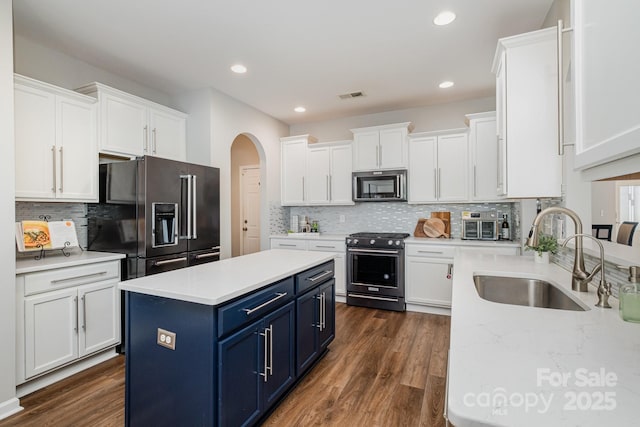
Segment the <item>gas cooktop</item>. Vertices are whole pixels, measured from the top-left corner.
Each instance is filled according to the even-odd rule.
[[[360,232],[358,233],[354,233],[349,235],[349,237],[353,238],[384,239],[405,239],[411,235],[408,233],[391,233],[369,232]]]

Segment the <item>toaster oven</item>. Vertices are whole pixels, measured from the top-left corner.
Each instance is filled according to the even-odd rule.
[[[464,212],[462,219],[462,240],[499,240],[500,223],[495,213]]]

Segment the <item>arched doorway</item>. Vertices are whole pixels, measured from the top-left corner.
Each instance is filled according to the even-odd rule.
[[[263,175],[264,155],[260,153],[262,147],[254,136],[246,134],[240,134],[234,140],[231,146],[231,238],[232,243],[231,254],[234,257],[259,251],[261,244],[261,220],[262,190],[261,179]]]

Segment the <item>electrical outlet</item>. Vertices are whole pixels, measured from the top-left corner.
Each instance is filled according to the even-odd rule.
[[[345,223],[346,221],[345,215],[341,215],[343,214],[339,215],[339,223]]]
[[[175,350],[176,340],[176,333],[165,330],[158,327],[157,332],[157,344],[172,350]]]

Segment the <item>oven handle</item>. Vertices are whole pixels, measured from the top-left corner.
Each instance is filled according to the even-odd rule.
[[[364,249],[348,248],[349,253],[350,252],[364,253],[379,254],[394,254],[398,255],[400,251],[396,250],[384,250],[382,249],[378,250]]]
[[[365,296],[356,294],[353,294],[349,293],[348,295],[349,297],[365,299],[371,299],[385,301],[397,302],[400,300],[397,298],[390,298],[374,296],[368,296],[370,295]]]

